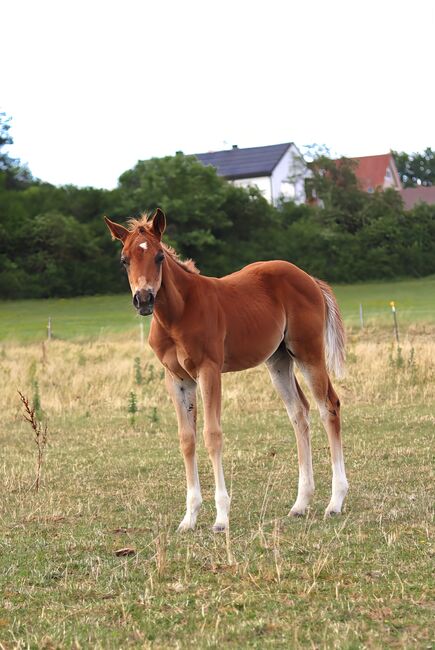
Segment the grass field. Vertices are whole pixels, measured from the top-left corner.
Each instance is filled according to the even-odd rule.
[[[432,648],[434,643],[433,518],[434,489],[433,470],[435,387],[434,383],[435,327],[426,319],[404,328],[400,352],[383,329],[349,330],[347,378],[335,383],[342,402],[344,446],[350,489],[343,516],[324,521],[323,511],[329,499],[331,478],[326,437],[314,408],[312,412],[313,452],[316,492],[312,507],[304,520],[286,518],[297,489],[296,445],[288,420],[263,367],[224,377],[223,422],[226,444],[224,461],[232,502],[230,536],[212,534],[214,508],[212,471],[201,442],[199,446],[200,475],[204,499],[196,532],[182,535],[175,533],[183,512],[185,494],[183,465],[177,442],[175,415],[164,387],[160,367],[147,347],[141,350],[138,336],[122,337],[120,331],[129,331],[129,298],[121,297],[64,301],[65,321],[75,314],[77,327],[64,338],[42,345],[25,307],[18,318],[24,329],[15,328],[15,340],[5,340],[0,347],[0,383],[2,387],[3,413],[0,435],[0,528],[0,650],[32,648],[302,648]],[[48,442],[40,492],[35,492],[36,447],[16,391],[40,400],[41,418],[48,423]],[[344,309],[360,301],[347,287],[337,289]],[[391,288],[363,287],[379,301],[390,298]],[[429,298],[430,281],[413,286],[422,303]],[[133,421],[128,409],[133,391],[139,409]],[[114,330],[99,330],[113,316]],[[131,556],[116,555],[121,548],[130,548]],[[34,313],[42,314],[45,309],[35,302]],[[79,329],[84,318],[90,329]]]
[[[64,340],[102,338],[119,333],[127,333],[139,337],[139,320],[131,306],[131,297],[127,294],[118,295],[61,299],[10,301],[0,301],[0,340],[14,340],[22,342],[40,341],[47,337],[48,318],[51,317],[53,337]],[[334,286],[347,327],[360,328],[359,305],[363,305],[364,324],[368,327],[392,327],[392,316],[389,304],[391,300],[396,301],[400,326],[407,327],[412,324],[435,323],[435,276],[421,279],[379,283],[368,283]],[[149,319],[142,319],[145,328],[149,327]]]
[[[41,341],[47,337],[48,318],[51,318],[52,331],[53,337],[61,340],[100,338],[118,333],[139,330],[139,321],[131,305],[131,296],[127,294],[118,294],[111,296],[98,296],[63,299],[0,301],[0,340],[13,340],[21,342]],[[149,326],[146,319],[142,319],[145,327]]]

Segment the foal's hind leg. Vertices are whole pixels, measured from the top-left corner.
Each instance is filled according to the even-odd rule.
[[[341,513],[343,502],[348,490],[348,484],[345,469],[341,435],[340,402],[330,380],[324,365],[315,366],[303,364],[301,369],[317,403],[323,424],[328,436],[331,456],[332,470],[332,493],[330,502],[325,512],[325,516]]]
[[[299,477],[297,498],[289,514],[299,516],[304,514],[314,492],[314,485],[308,414],[309,410],[309,405],[297,381],[293,371],[293,361],[284,346],[280,347],[266,363],[274,386],[284,402],[290,420],[294,429],[297,443],[299,467]]]
[[[166,369],[166,385],[175,407],[177,415],[180,445],[185,465],[187,487],[186,504],[186,513],[177,530],[182,531],[194,528],[202,501],[195,450],[196,444],[196,382],[188,378],[181,379],[172,375]]]

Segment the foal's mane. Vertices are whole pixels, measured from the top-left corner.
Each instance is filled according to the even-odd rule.
[[[192,273],[199,274],[200,272],[192,259],[181,260],[178,254],[173,247],[161,242],[162,247],[166,253],[168,253],[175,262],[187,272]],[[128,229],[130,233],[143,227],[148,233],[152,234],[151,229],[151,221],[150,217],[147,213],[143,213],[140,218],[130,218],[128,221]]]

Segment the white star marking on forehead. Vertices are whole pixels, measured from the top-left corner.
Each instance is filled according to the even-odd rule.
[[[143,250],[147,250],[148,247],[147,242],[142,242],[144,243],[140,243],[139,245]]]

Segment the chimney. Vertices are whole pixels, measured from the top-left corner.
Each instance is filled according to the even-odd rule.
[[[232,149],[235,150],[239,149],[238,148],[238,145],[232,145]]]

